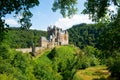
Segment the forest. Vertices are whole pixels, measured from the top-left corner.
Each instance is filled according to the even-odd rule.
[[[47,32],[45,31],[38,30],[34,30],[28,29],[30,30],[24,30],[20,28],[12,27],[10,29],[9,27],[8,33],[7,31],[6,35],[4,39],[4,43],[5,41],[8,45],[9,44],[10,47],[13,48],[27,48],[31,47],[34,42],[35,46],[39,46],[39,41],[41,36],[46,36],[47,38]]]
[[[111,76],[119,79],[119,67],[120,59],[118,42],[120,42],[115,38],[111,38],[118,35],[114,35],[117,31],[119,35],[119,27],[118,29],[114,31],[114,28],[113,23],[107,24],[97,23],[99,24],[87,24],[83,23],[81,24],[75,25],[68,29],[67,30],[69,33],[69,41],[70,45],[68,46],[55,47],[55,48],[51,50],[47,50],[43,51],[43,55],[36,57],[33,56],[28,53],[24,54],[21,53],[23,52],[18,52],[14,50],[17,48],[24,48],[29,47],[31,46],[31,42],[33,39],[37,47],[39,45],[38,41],[41,35],[42,36],[46,36],[47,38],[47,32],[43,31],[33,30],[23,30],[20,28],[11,28],[6,35],[6,37],[2,43],[1,48],[0,46],[1,66],[0,68],[1,72],[1,79],[6,80],[9,78],[9,80],[17,79],[18,80],[22,80],[20,79],[27,80],[54,80],[52,79],[59,80],[79,80],[80,76],[76,76],[77,70],[83,70],[87,68],[92,66],[105,65],[107,66],[109,71],[111,72]],[[107,43],[112,41],[114,41],[114,45],[113,43]],[[19,74],[19,76],[15,76],[15,74]],[[110,46],[113,45],[111,50]],[[104,80],[108,79],[104,78]],[[30,35],[33,34],[33,36]]]
[[[17,48],[23,48],[30,47],[33,43],[37,46],[39,46],[38,42],[40,37],[40,36],[44,36],[48,37],[46,31],[34,30],[28,29],[31,27],[32,23],[30,23],[30,18],[33,16],[29,9],[39,5],[41,1],[37,0],[1,0],[0,3],[0,58],[0,80],[86,80],[90,79],[88,76],[92,76],[91,80],[120,80],[120,25],[120,1],[118,0],[88,0],[84,3],[85,8],[82,13],[85,14],[89,14],[89,17],[96,23],[92,24],[86,24],[84,23],[72,26],[71,28],[66,30],[69,32],[69,41],[70,45],[64,46],[57,46],[52,49],[46,49],[41,52],[41,50],[38,56],[32,56],[31,54],[27,53],[23,54],[22,52],[14,50]],[[77,11],[76,5],[78,0],[54,0],[54,1],[52,9],[55,13],[58,9],[64,18],[65,16],[71,17],[71,15],[74,15]],[[6,24],[4,18],[7,14],[11,14],[13,11],[15,15],[21,14],[22,18],[17,21],[21,24],[21,28],[15,28]],[[111,5],[117,6],[117,11],[115,14],[113,11],[109,11],[108,8]],[[91,70],[94,71],[100,69],[97,67],[102,67],[102,71],[91,72],[87,70]],[[87,75],[86,77],[81,74],[79,74],[83,72]],[[109,17],[105,15],[109,12]],[[96,75],[100,76],[98,77],[92,77]]]

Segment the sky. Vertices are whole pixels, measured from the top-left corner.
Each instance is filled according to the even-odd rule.
[[[31,29],[44,30],[46,31],[48,26],[52,25],[56,25],[58,27],[62,28],[64,30],[69,28],[73,26],[74,25],[82,23],[86,23],[90,24],[88,23],[94,23],[89,19],[88,15],[85,15],[81,14],[82,10],[86,7],[84,7],[84,2],[87,0],[78,0],[78,6],[77,4],[78,10],[77,14],[73,15],[73,17],[71,18],[65,17],[67,18],[63,18],[59,11],[59,10],[55,12],[53,12],[51,8],[52,8],[52,5],[54,0],[40,0],[40,2],[39,6],[33,7],[35,8],[30,9],[33,14],[33,18],[32,16],[31,21],[32,24]],[[5,20],[5,22],[11,26],[20,26],[17,22],[17,20],[14,16],[13,18],[13,14],[11,15],[6,15]]]

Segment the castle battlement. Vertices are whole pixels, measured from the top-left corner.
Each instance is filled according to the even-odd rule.
[[[51,27],[53,26],[49,26],[47,29],[48,36],[47,39],[45,37],[41,37],[39,42],[41,47],[48,48],[52,48],[59,45],[68,45],[69,43],[69,39],[68,32],[66,30],[62,30],[62,28],[59,28],[55,26]]]

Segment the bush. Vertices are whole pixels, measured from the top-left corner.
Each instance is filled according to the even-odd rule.
[[[101,60],[100,57],[100,56],[102,52],[96,48],[95,48],[91,46],[88,46],[83,49],[83,50],[85,54],[83,54],[87,56],[88,59],[89,57],[90,66],[95,66],[100,64],[99,60]]]
[[[75,55],[74,57],[75,53],[74,49],[75,50],[72,46],[71,46],[62,46],[59,48],[54,48],[48,56],[49,56],[49,57],[53,62],[53,66],[54,70],[58,73],[60,73],[60,74],[63,78],[63,80],[67,80],[72,79],[76,71],[76,68],[74,67],[75,65],[74,66],[75,62]]]
[[[85,80],[79,76],[80,75],[75,74],[73,78],[73,80]]]
[[[86,55],[91,56],[96,56],[94,57],[99,58],[100,54],[101,56],[101,51],[96,48],[95,48],[91,46],[87,46],[82,50],[84,51]]]
[[[52,58],[49,59],[47,55],[48,54],[49,56],[50,53],[44,53],[41,57],[37,58],[33,63],[34,63],[34,69],[33,74],[35,75],[36,79],[41,80],[61,80],[62,78],[62,76],[58,73],[57,73],[55,69],[54,71],[53,65],[54,65],[50,59]]]
[[[8,45],[3,44],[1,45],[0,46],[0,56],[4,59],[8,60],[9,62],[13,60],[15,53],[15,51],[11,49],[10,48]]]
[[[120,75],[119,77],[120,73],[120,52],[114,53],[117,54],[111,57],[107,60],[107,64],[108,68],[111,73],[111,76],[116,77],[119,79],[120,79]]]
[[[16,50],[10,49],[10,48],[9,46],[4,44],[5,45],[1,44],[3,45],[0,45],[0,78],[3,78],[1,77],[2,75],[6,78],[1,79],[4,80],[2,79],[8,80],[8,78],[11,80],[30,80],[28,79],[29,77],[27,76],[35,76],[33,75],[32,74],[31,70],[29,70],[29,73],[27,70],[30,65],[31,67],[30,61],[31,63],[30,56],[29,54],[24,54],[20,52],[14,51]],[[7,74],[7,78],[6,76]]]

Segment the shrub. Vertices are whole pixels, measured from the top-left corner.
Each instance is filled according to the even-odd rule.
[[[96,48],[95,48],[91,46],[88,46],[83,49],[83,50],[86,56],[89,58],[90,66],[95,66],[99,64],[100,62],[99,61],[100,59],[101,61],[100,56],[102,52]]]
[[[95,48],[91,46],[87,46],[82,50],[84,51],[86,55],[90,56],[94,56],[98,58],[101,54],[101,51],[96,48]]]
[[[114,53],[117,54],[113,56],[108,59],[107,62],[108,70],[111,72],[111,76],[116,77],[119,79],[120,79],[120,75],[119,77],[120,73],[120,52]]]

